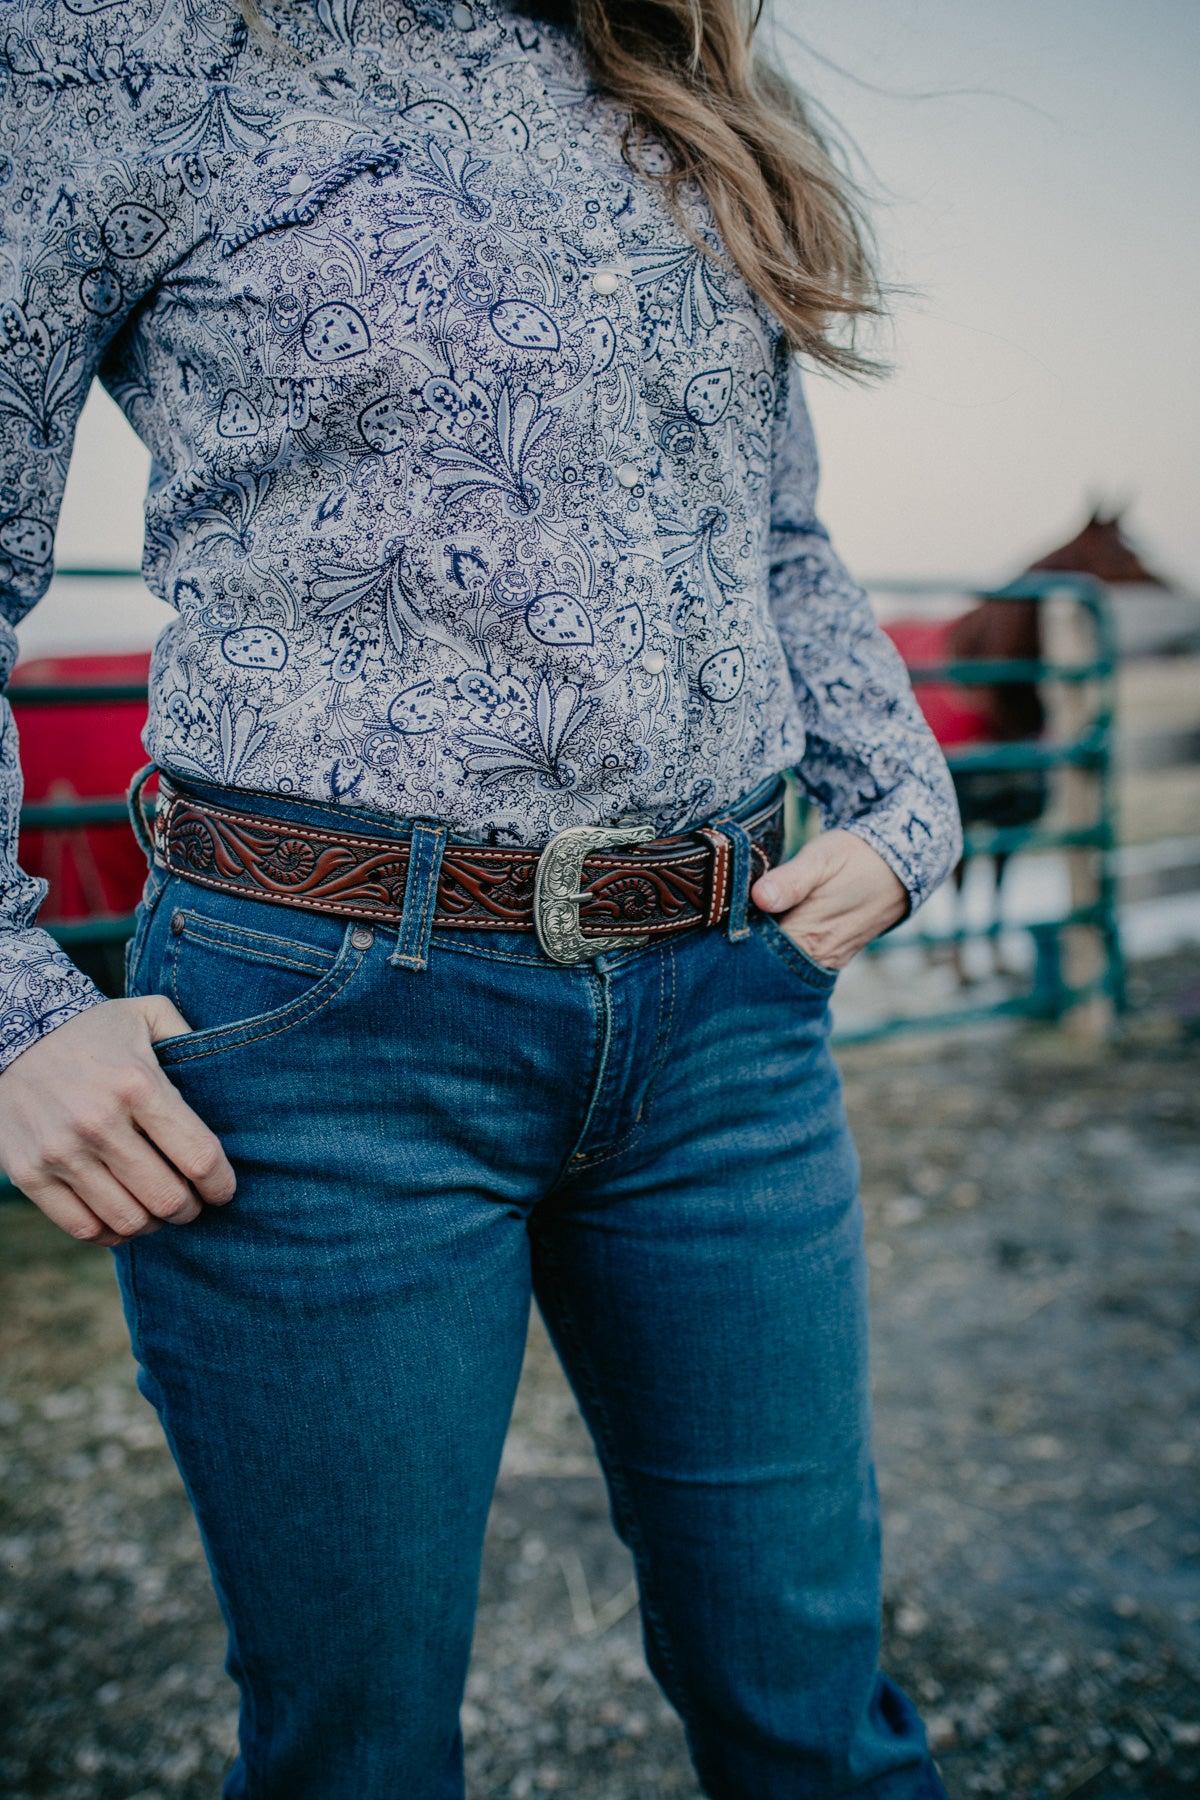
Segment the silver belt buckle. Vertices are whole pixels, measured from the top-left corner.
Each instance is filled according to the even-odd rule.
[[[640,947],[649,941],[649,934],[583,937],[580,919],[580,901],[588,896],[579,890],[584,860],[596,850],[652,841],[656,832],[649,824],[608,828],[588,826],[565,828],[549,840],[542,853],[536,869],[533,905],[534,924],[538,939],[547,956],[560,964],[573,965],[593,959],[605,952]]]

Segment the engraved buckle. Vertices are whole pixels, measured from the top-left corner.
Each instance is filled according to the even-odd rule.
[[[605,952],[640,947],[649,941],[649,934],[583,937],[580,919],[580,903],[588,894],[579,888],[585,859],[596,850],[652,841],[656,833],[649,824],[611,828],[584,826],[566,828],[551,838],[542,852],[536,870],[533,904],[534,927],[540,944],[548,956],[560,964],[571,965],[591,960]]]

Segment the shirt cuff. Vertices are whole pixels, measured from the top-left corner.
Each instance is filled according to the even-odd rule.
[[[49,934],[38,927],[0,934],[0,1072],[41,1038],[92,1005],[103,1002],[106,996],[81,972]]]
[[[910,794],[903,789],[889,797],[886,805],[851,819],[826,821],[828,825],[854,833],[870,845],[892,869],[910,896],[909,917],[928,899],[955,866],[962,854],[962,832],[956,804],[931,808],[929,790],[923,787]]]

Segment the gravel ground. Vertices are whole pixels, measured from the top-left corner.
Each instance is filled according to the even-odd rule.
[[[1144,965],[1134,980],[1135,1009],[1120,1045],[1088,1054],[1051,1032],[1002,1030],[846,1052],[842,1064],[863,1159],[874,1297],[878,1459],[889,1534],[885,1663],[922,1702],[951,1794],[1030,1800],[1195,1800],[1200,1791],[1200,1510],[1197,1506],[1200,1279],[1200,954]],[[136,1393],[107,1257],[61,1241],[29,1208],[0,1208],[0,1474],[0,1626],[6,1694],[0,1713],[0,1792],[9,1800],[214,1800],[233,1747],[233,1693],[221,1671],[222,1634],[190,1515],[152,1414]],[[536,1322],[489,1529],[475,1655],[464,1713],[472,1800],[650,1800],[697,1797],[678,1725],[645,1671],[628,1558],[614,1538],[588,1438]]]

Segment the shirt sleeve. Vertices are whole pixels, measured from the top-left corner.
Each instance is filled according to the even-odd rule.
[[[0,102],[6,151],[0,195],[0,697],[9,679],[19,650],[14,626],[46,591],[53,571],[53,541],[78,417],[100,360],[128,311],[126,287],[87,195],[87,150],[64,142],[53,91],[23,83],[0,70]],[[23,789],[14,717],[7,700],[0,698],[0,1070],[49,1031],[105,997],[35,921],[48,884],[23,872],[17,860],[18,821]]]
[[[944,758],[918,706],[901,657],[875,620],[868,596],[840,560],[814,510],[819,474],[818,453],[796,363],[789,358],[781,372],[775,426],[770,537],[770,589],[772,613],[786,653],[806,733],[806,749],[796,775],[818,808],[824,827],[846,829],[860,836],[881,855],[904,884],[914,911],[943,880],[961,855],[961,827],[953,784]]]

